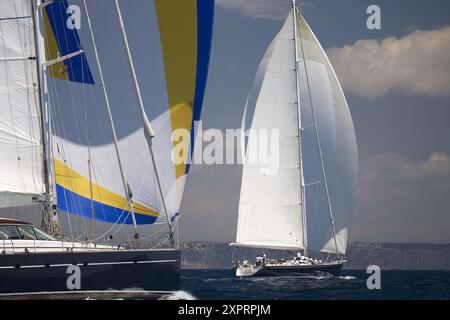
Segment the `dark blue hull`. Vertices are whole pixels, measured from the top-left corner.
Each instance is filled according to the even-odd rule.
[[[266,266],[252,276],[256,277],[261,276],[294,276],[326,274],[330,274],[335,276],[339,275],[343,266],[343,262],[338,264],[309,265],[303,266]]]
[[[9,293],[64,292],[70,291],[113,290],[139,289],[149,291],[173,291],[178,290],[180,277],[180,250],[162,249],[160,250],[123,250],[96,252],[81,252],[67,253],[63,252],[45,253],[0,254],[0,294]]]

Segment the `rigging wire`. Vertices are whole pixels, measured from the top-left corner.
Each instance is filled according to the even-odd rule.
[[[76,118],[74,122],[77,136],[80,142],[82,136],[78,119],[77,119],[79,115],[75,106],[76,105],[75,101],[74,92],[75,85],[68,79],[66,83],[69,89],[68,91],[70,103],[74,114]],[[66,28],[63,28],[64,43],[60,37],[59,33],[55,32],[54,35],[56,39],[55,40],[62,45],[65,45],[68,52],[69,48],[69,41],[68,41]],[[83,218],[80,220],[76,220],[81,229],[84,236],[87,237],[87,230],[86,223]],[[55,93],[58,98],[59,96],[58,91],[56,87],[56,80],[51,76],[53,82],[55,86]],[[74,204],[78,211],[81,207],[80,199],[76,199],[77,205]],[[67,153],[66,158],[70,164],[71,162],[71,158],[69,153]],[[55,10],[52,10],[51,12],[53,20],[56,20],[55,14]],[[74,73],[73,65],[69,64],[70,72]],[[59,10],[60,18],[65,21],[61,10]],[[61,106],[60,99],[58,99],[58,106],[61,111]],[[64,121],[61,121],[61,127],[65,128]],[[72,179],[69,179],[70,183],[73,189]],[[63,137],[67,137],[65,129],[64,129],[65,136]],[[67,73],[68,75],[68,70],[62,70]],[[73,202],[74,198],[71,198],[72,203]],[[64,67],[68,65],[64,63]],[[48,50],[48,56],[50,53]],[[63,193],[66,193],[65,189]],[[49,35],[45,35],[48,37]],[[80,215],[79,213],[76,214]]]
[[[338,246],[337,239],[336,231],[334,222],[333,213],[328,186],[326,171],[325,170],[323,156],[318,127],[315,110],[312,98],[307,66],[306,59],[303,42],[301,34],[301,28],[298,28],[302,54],[303,58],[303,62],[306,80],[310,105],[317,143],[317,145],[321,166],[327,200],[327,203],[329,211],[330,221],[332,228],[333,236],[335,244],[336,252],[338,259],[340,255]]]
[[[90,139],[87,109],[88,101],[94,101],[94,105],[98,107],[97,101],[93,96],[92,90],[88,90],[85,86],[81,86],[81,100],[82,98],[81,106],[84,107],[84,112],[78,112],[80,105],[73,92],[77,92],[77,85],[72,83],[69,79],[67,86],[70,104],[75,118],[73,119],[76,135],[80,141],[85,140],[88,146],[88,152],[91,152],[92,143]],[[57,135],[64,138],[58,143],[58,153],[63,157],[66,168],[72,161],[69,150],[65,140],[68,136],[62,110],[66,103],[62,103],[62,99],[58,92],[58,84],[54,77],[49,75],[48,79],[50,84],[49,97],[49,102],[55,102],[55,108],[50,108],[51,115]],[[75,239],[88,235],[85,218],[83,218],[82,207],[78,199],[75,200],[70,197],[75,209],[75,226],[81,229],[76,232],[80,234]],[[127,210],[132,208],[128,207],[123,209],[115,222],[106,232],[102,232],[96,239],[100,239],[112,231],[112,235],[116,235],[122,228],[129,216],[131,212]],[[94,180],[99,188],[97,173],[101,180],[103,175],[101,170],[97,170],[95,158],[94,156],[91,163],[93,171]],[[66,214],[72,239],[74,239],[74,231],[72,223],[71,213]],[[138,190],[139,195],[144,185],[145,178],[148,172],[149,166],[146,166],[144,176],[141,180]],[[149,234],[144,238],[149,238],[153,235],[159,233],[165,228],[161,228]],[[62,45],[68,46],[68,40],[65,28],[63,36],[66,41]],[[82,66],[82,79],[86,77],[85,72],[84,63]],[[72,188],[74,187],[73,181],[67,173],[69,182]],[[153,184],[154,194],[156,194],[156,182],[154,178]],[[95,112],[97,123],[101,123],[97,112]],[[69,200],[65,189],[64,195],[67,204]],[[70,71],[73,72],[74,65],[69,64]],[[133,200],[131,206],[138,201]],[[103,215],[105,216],[104,208],[102,205]],[[158,221],[165,221],[162,217]],[[56,38],[61,36],[55,33]],[[125,219],[121,218],[127,213]],[[77,44],[81,49],[81,44]],[[56,13],[52,11],[53,16]],[[100,130],[102,135],[104,131]],[[49,49],[47,48],[47,55]]]

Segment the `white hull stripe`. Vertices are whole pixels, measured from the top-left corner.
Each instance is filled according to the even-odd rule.
[[[25,266],[20,266],[20,268],[25,268],[23,269],[28,268],[41,268],[46,266],[44,265],[23,265]]]
[[[165,263],[179,261],[177,260],[161,260],[157,261],[137,261],[137,264],[141,264],[154,263]]]
[[[84,264],[86,263],[78,263],[75,265],[82,266],[91,266],[114,265],[119,265],[140,264],[163,263],[176,262],[179,260],[150,260],[148,261],[135,261],[113,262],[106,262],[90,263]],[[46,267],[46,265],[20,265],[20,269],[35,268],[42,268]],[[73,264],[66,263],[64,264],[52,264],[48,265],[48,267],[67,267],[73,265]],[[17,267],[15,266],[0,266],[0,270],[3,269],[14,269]]]
[[[112,294],[116,293],[121,294],[146,294],[150,293],[159,294],[171,294],[177,291],[165,291],[143,290],[84,290],[86,291],[78,290],[72,291],[48,291],[34,292],[12,293],[0,293],[0,296],[21,296],[25,295],[29,296],[38,295],[51,295],[55,294],[59,295],[68,294],[74,295],[79,294]]]

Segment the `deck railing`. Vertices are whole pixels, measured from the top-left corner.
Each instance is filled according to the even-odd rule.
[[[60,251],[74,252],[75,251],[98,251],[115,250],[122,249],[118,246],[109,245],[103,244],[96,244],[85,242],[70,242],[62,240],[40,240],[32,239],[34,240],[12,239],[1,239],[1,254],[20,253],[30,253]]]

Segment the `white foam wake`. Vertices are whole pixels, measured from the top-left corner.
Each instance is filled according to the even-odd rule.
[[[161,300],[197,300],[193,295],[185,291],[177,291],[161,298]]]

